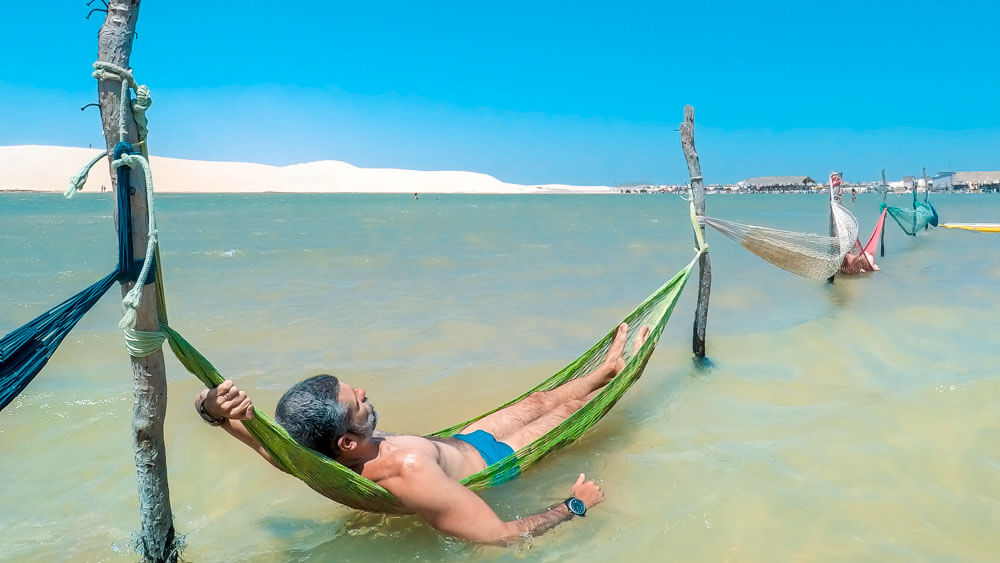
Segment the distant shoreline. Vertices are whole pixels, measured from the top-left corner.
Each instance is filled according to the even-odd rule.
[[[284,190],[280,191],[261,190],[253,191],[233,191],[224,192],[210,191],[180,191],[158,192],[162,195],[249,195],[253,194],[268,195],[382,195],[413,196],[408,192],[380,192],[376,191],[362,192],[339,191],[333,192]],[[500,192],[418,192],[417,196],[458,195],[588,195],[607,196],[616,195],[629,196],[658,195],[678,195],[678,192],[659,192],[642,194],[611,191],[591,192],[577,191]],[[760,192],[713,191],[706,192],[706,196],[756,195],[764,196],[785,195],[828,195],[820,191],[790,191],[780,192],[776,191]],[[0,194],[61,194],[64,190],[20,189],[0,188]],[[943,195],[990,195],[998,192],[977,192],[965,190],[957,190],[945,192],[931,192],[932,196]],[[83,190],[77,192],[76,196],[92,196],[110,192],[96,192]],[[888,195],[898,197],[909,196],[911,192],[895,192]]]
[[[622,194],[673,194],[686,192],[687,184],[659,185],[582,186],[559,184],[539,184],[527,185],[508,183],[486,174],[463,171],[430,171],[357,167],[341,161],[321,161],[279,166],[250,163],[188,160],[153,156],[151,162],[155,192],[160,193],[213,193],[248,194],[253,193],[428,194],[590,194],[599,195]],[[100,149],[33,145],[0,146],[0,193],[63,193],[84,164],[100,153]],[[706,194],[794,194],[827,193],[825,186],[809,184],[802,189],[780,188],[771,189],[747,188],[736,185],[713,184],[706,187]],[[80,193],[99,193],[111,187],[108,159],[104,158],[95,163]],[[859,194],[879,190],[869,184],[845,184],[845,195],[856,189]],[[950,190],[936,193],[964,193]]]
[[[431,171],[378,168],[362,168],[340,161],[320,161],[280,166],[235,162],[199,161],[154,156],[150,158],[155,192],[160,193],[353,193],[437,194],[446,193],[484,194],[558,194],[571,193],[604,194],[621,193],[611,186],[580,186],[560,184],[540,184],[524,185],[505,182],[486,174],[463,171]],[[0,192],[63,192],[70,184],[69,180],[81,170],[82,166],[100,153],[100,149],[30,145],[18,146],[0,146]],[[111,187],[108,159],[103,157],[93,167],[81,191],[85,193],[99,193]]]

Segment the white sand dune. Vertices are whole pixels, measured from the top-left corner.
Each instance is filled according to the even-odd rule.
[[[322,161],[280,166],[234,162],[196,161],[154,156],[150,160],[157,193],[240,193],[265,192],[310,193],[439,193],[506,194],[537,193],[610,193],[618,191],[605,186],[525,185],[506,183],[486,174],[461,171],[422,171],[395,169],[361,168],[339,161]],[[69,184],[69,180],[85,163],[98,154],[100,150],[69,147],[27,145],[0,147],[0,191],[10,190],[63,192]],[[84,192],[100,192],[103,186],[110,189],[109,162],[103,158],[93,168],[84,187]]]

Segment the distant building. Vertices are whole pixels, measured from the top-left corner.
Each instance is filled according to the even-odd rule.
[[[788,191],[811,191],[816,185],[816,181],[807,176],[776,176],[772,177],[758,177],[746,179],[738,183],[740,189],[751,191],[773,192]]]
[[[902,180],[903,186],[904,191],[912,191],[916,186],[916,178],[913,176],[904,176]]]
[[[952,189],[954,172],[948,171],[943,171],[931,178],[931,191],[947,191]]]
[[[893,191],[893,193],[904,193],[911,190],[906,187],[906,183],[902,180],[898,181],[891,181],[887,182],[887,188]]]
[[[988,191],[1000,191],[1000,171],[970,171],[968,172],[941,172],[932,178],[932,190],[937,191],[959,190]]]

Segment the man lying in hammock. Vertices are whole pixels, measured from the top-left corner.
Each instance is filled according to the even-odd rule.
[[[460,434],[450,438],[426,437],[375,432],[377,416],[363,389],[354,388],[330,375],[318,375],[297,384],[284,394],[277,406],[275,418],[298,442],[333,459],[390,491],[408,510],[420,516],[443,533],[469,541],[498,544],[514,543],[527,535],[538,535],[575,515],[581,516],[604,498],[600,487],[580,474],[571,488],[571,498],[537,514],[505,523],[481,498],[458,482],[531,443],[581,408],[625,367],[623,356],[628,327],[624,322],[618,328],[604,362],[595,371],[548,391],[536,392],[465,427]],[[228,380],[215,388],[202,391],[194,401],[200,415],[213,425],[219,425],[278,467],[272,458],[239,421],[253,417],[253,405],[247,394]],[[649,328],[642,327],[635,341],[636,352],[650,334]]]

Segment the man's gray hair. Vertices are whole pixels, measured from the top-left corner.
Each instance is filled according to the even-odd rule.
[[[274,418],[299,443],[331,458],[336,458],[342,453],[335,442],[349,429],[346,407],[339,400],[339,379],[330,375],[323,374],[311,377],[291,387],[278,402]]]

